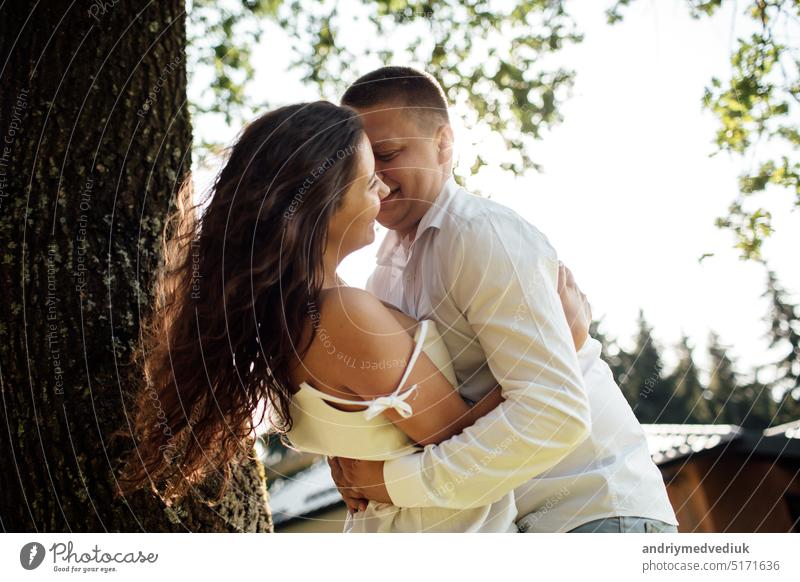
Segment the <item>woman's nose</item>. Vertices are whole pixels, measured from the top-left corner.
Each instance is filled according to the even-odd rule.
[[[379,194],[381,198],[385,197],[390,193],[390,189],[383,180],[382,174],[378,172],[377,176],[379,183]]]

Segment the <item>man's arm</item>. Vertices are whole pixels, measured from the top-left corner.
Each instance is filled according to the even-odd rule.
[[[475,507],[495,502],[510,491],[554,466],[571,452],[591,433],[589,405],[569,327],[557,293],[558,263],[556,253],[541,233],[523,220],[509,215],[485,216],[467,226],[443,257],[443,270],[448,271],[453,300],[472,327],[486,355],[489,368],[500,385],[505,401],[463,432],[437,445],[431,443],[420,453],[385,462],[382,473],[391,501],[399,507],[434,506],[457,508]]]

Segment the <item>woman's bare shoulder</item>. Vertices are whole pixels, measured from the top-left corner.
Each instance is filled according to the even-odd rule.
[[[365,317],[386,311],[386,307],[375,296],[364,290],[351,287],[340,286],[322,290],[319,297],[318,316],[319,320],[327,320],[333,323],[351,325]]]
[[[380,327],[376,330],[372,323],[379,325],[388,321],[386,316],[391,315],[392,319],[401,325],[406,332],[411,332],[416,324],[416,320],[404,313],[395,306],[380,299],[367,291],[358,288],[341,286],[323,290],[320,295],[319,320],[325,319],[352,332],[354,326],[360,329],[370,329],[374,331],[381,331]]]
[[[356,288],[341,287],[325,289],[320,295],[318,313],[311,316],[315,326],[315,331],[313,343],[317,353],[328,359],[355,360],[369,361],[377,357],[390,357],[395,351],[403,355],[411,341],[410,336],[416,322],[412,319],[408,322],[401,320],[396,311],[385,306],[377,297],[366,291]]]
[[[324,392],[347,397],[347,390],[337,370],[343,362],[347,363],[352,362],[364,343],[365,327],[372,320],[385,319],[387,310],[379,300],[364,290],[342,286],[324,289],[320,293],[316,301],[309,301],[307,308],[307,321],[304,327],[303,338],[311,337],[308,347],[292,366],[293,379],[298,383],[311,380],[315,387]]]

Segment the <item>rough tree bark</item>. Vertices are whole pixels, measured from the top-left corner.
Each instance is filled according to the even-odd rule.
[[[157,239],[179,183],[190,165],[191,128],[186,107],[185,8],[182,0],[96,2],[5,2],[0,9],[0,159],[0,276],[0,525],[3,531],[69,532],[96,531],[272,531],[263,468],[257,461],[236,468],[228,496],[219,507],[208,508],[197,493],[178,510],[167,510],[157,498],[144,492],[121,502],[113,499],[114,472],[128,443],[110,444],[108,436],[127,421],[140,373],[129,364],[158,257]]]

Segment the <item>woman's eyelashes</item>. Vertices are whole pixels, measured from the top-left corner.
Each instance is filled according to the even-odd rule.
[[[381,161],[388,161],[392,159],[396,156],[398,152],[397,151],[393,151],[391,152],[387,152],[379,154],[376,154],[376,158]]]

